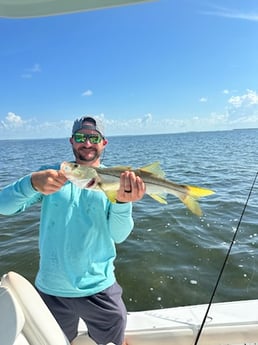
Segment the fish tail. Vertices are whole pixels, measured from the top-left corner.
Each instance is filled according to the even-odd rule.
[[[181,197],[180,196],[180,200],[184,203],[187,208],[191,210],[192,213],[200,217],[203,215],[202,211],[199,204],[197,200],[195,200],[192,196],[188,195],[186,195]]]
[[[214,194],[214,191],[207,189],[202,188],[194,186],[187,186],[187,193],[184,195],[180,197],[180,199],[192,212],[198,216],[202,216],[202,211],[198,202],[196,199],[213,194]]]
[[[196,199],[210,195],[214,194],[215,192],[209,189],[207,189],[195,186],[186,186],[187,188],[187,194]]]

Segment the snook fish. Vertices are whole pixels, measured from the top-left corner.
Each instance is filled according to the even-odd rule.
[[[146,187],[146,193],[151,197],[160,203],[167,204],[166,198],[166,194],[172,194],[177,197],[196,215],[201,216],[202,212],[197,200],[202,197],[215,193],[211,190],[193,186],[185,185],[176,183],[164,178],[166,173],[160,168],[159,162],[155,162],[149,165],[136,169],[126,166],[104,167],[89,167],[75,163],[62,162],[61,169],[68,180],[81,188],[100,190],[105,193],[111,202],[115,202],[117,192],[119,188],[120,180],[120,174],[127,170],[132,170],[135,174],[143,179]]]

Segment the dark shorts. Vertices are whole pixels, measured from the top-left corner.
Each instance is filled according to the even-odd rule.
[[[58,297],[45,294],[40,291],[38,291],[57,321],[70,342],[77,336],[78,325],[80,317],[86,323],[89,335],[97,344],[102,344],[104,345],[111,342],[117,345],[121,345],[123,343],[127,314],[125,306],[122,299],[122,290],[119,284],[115,282],[115,284],[101,292],[91,296],[75,298]]]

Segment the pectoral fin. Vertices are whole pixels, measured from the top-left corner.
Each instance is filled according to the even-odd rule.
[[[115,203],[116,201],[117,191],[113,190],[107,190],[109,191],[104,191],[107,197],[110,201],[110,202]]]

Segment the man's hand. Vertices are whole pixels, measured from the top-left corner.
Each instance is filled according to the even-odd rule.
[[[120,179],[120,187],[117,193],[117,197],[116,198],[118,202],[134,202],[140,200],[144,195],[146,190],[145,185],[143,181],[140,177],[135,175],[136,174],[132,171],[126,171],[121,174]]]
[[[55,192],[59,190],[64,184],[67,180],[66,178],[61,171],[54,170],[52,169],[47,169],[49,170],[44,170],[36,172],[33,172],[31,176],[31,181],[33,188],[37,191],[47,195]]]

